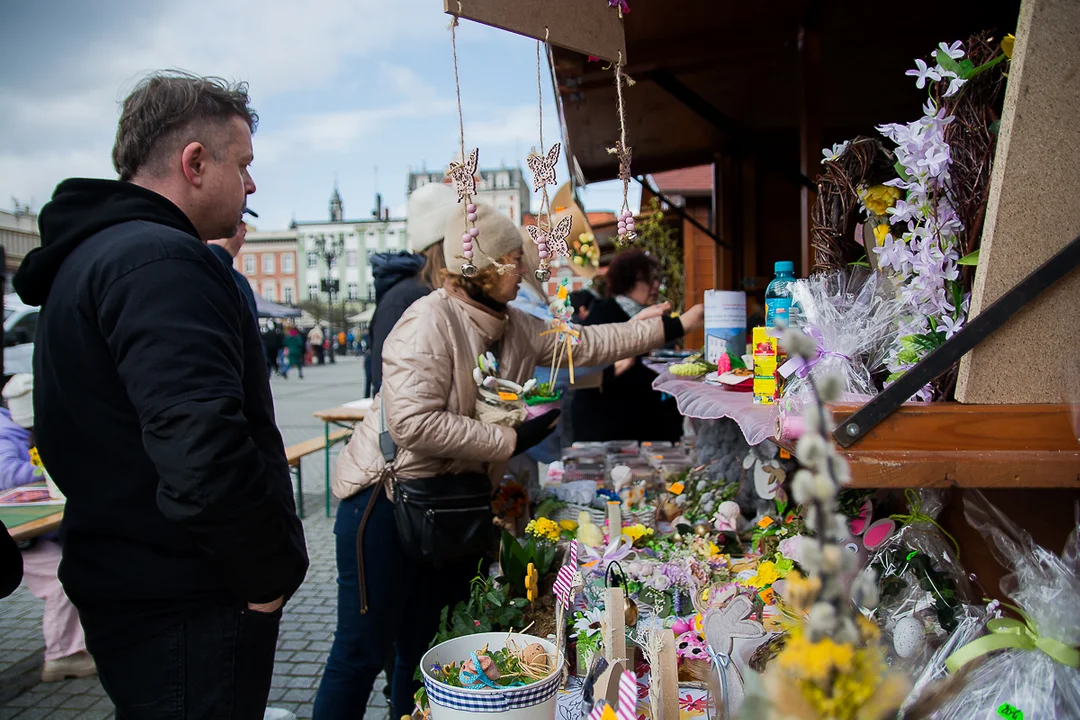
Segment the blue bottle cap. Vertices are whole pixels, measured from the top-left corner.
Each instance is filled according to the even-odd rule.
[[[789,272],[794,273],[794,265],[792,261],[777,261],[774,265],[774,272]]]

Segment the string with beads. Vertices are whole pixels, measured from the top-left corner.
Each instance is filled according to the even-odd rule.
[[[454,183],[458,203],[462,203],[465,222],[465,230],[461,236],[462,246],[462,255],[457,257],[463,260],[461,268],[462,275],[467,278],[475,276],[479,268],[471,261],[474,255],[473,245],[480,249],[478,240],[480,232],[476,224],[478,217],[478,209],[473,200],[476,190],[476,174],[478,163],[478,148],[474,148],[466,157],[464,139],[463,116],[456,44],[456,30],[460,16],[456,14],[452,17],[450,28],[453,56],[453,64],[459,126],[460,162],[452,161],[449,166],[448,175]],[[458,1],[458,13],[462,13],[462,4]]]
[[[625,109],[623,97],[623,80],[629,87],[634,84],[633,80],[622,72],[622,54],[619,50],[618,59],[614,66],[615,83],[617,94],[617,112],[620,129],[620,137],[616,142],[614,148],[608,148],[607,153],[617,155],[619,163],[619,177],[623,185],[623,193],[621,209],[617,216],[619,241],[622,243],[634,240],[637,236],[635,229],[634,215],[629,206],[628,195],[631,178],[631,164],[632,150],[628,144],[627,137]]]
[[[527,164],[533,174],[534,192],[540,192],[541,199],[535,226],[528,226],[527,231],[538,249],[539,265],[535,272],[536,279],[541,282],[546,282],[550,277],[550,264],[552,259],[569,255],[567,239],[570,235],[572,221],[569,215],[554,225],[551,218],[551,205],[547,185],[556,185],[556,167],[562,146],[555,142],[545,154],[544,150],[542,92],[541,41],[537,39],[536,50],[539,132],[539,150],[532,148],[527,158]],[[548,37],[548,30],[545,29],[545,45]]]

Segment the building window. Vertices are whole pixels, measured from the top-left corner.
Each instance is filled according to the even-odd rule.
[[[253,275],[256,271],[256,258],[252,255],[244,255],[244,273],[247,275]]]
[[[293,290],[292,286],[285,286],[283,289],[283,301],[288,304],[292,304],[294,300],[293,299]]]
[[[274,254],[263,254],[262,257],[263,274],[275,274],[275,258]]]
[[[348,300],[359,300],[359,284],[356,282],[349,282],[348,285]]]
[[[509,174],[505,172],[501,172],[497,174],[496,182],[497,188],[508,188],[510,184],[509,179]]]
[[[318,284],[308,284],[307,296],[309,300],[317,300],[319,297],[319,288]]]
[[[368,299],[374,299],[375,295],[375,288],[374,283],[370,282],[367,285],[367,295]]]
[[[291,251],[286,253],[282,253],[281,258],[281,266],[283,274],[291,274],[295,272],[294,263],[294,255]]]
[[[356,266],[357,262],[357,254],[355,250],[348,250],[346,253],[346,262],[347,266],[352,267]]]
[[[317,268],[318,264],[318,257],[317,253],[313,252],[307,252],[307,264],[308,268]]]
[[[262,289],[262,295],[267,301],[276,302],[276,283],[272,281],[263,282]]]

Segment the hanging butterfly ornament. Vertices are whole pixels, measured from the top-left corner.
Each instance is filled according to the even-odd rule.
[[[475,225],[478,218],[477,207],[473,200],[473,196],[476,192],[476,175],[478,160],[478,149],[474,148],[463,162],[451,162],[448,170],[448,174],[452,181],[457,195],[457,201],[465,204],[466,228],[461,237],[462,243],[462,253],[464,260],[461,269],[462,275],[467,278],[475,276],[478,268],[472,263],[473,253],[473,244],[479,236],[479,228]]]

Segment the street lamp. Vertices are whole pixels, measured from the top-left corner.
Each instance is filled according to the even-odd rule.
[[[331,268],[343,252],[344,244],[344,237],[341,233],[335,238],[332,234],[329,244],[324,235],[320,233],[315,240],[316,253],[318,257],[322,258],[326,265],[326,278],[322,280],[322,290],[328,294],[328,314],[329,320],[328,331],[333,338],[333,312],[334,294],[339,291],[339,280],[333,278],[331,274]],[[330,352],[329,358],[331,363],[335,362],[333,341],[329,342]]]

